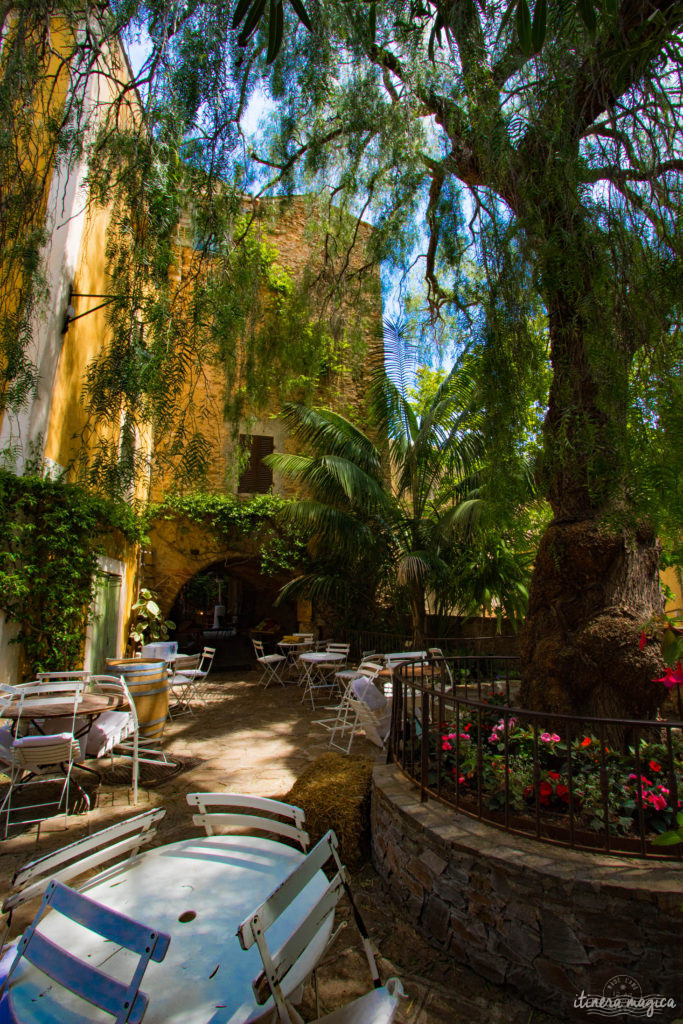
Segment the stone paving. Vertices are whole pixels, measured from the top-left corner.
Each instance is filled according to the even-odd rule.
[[[0,844],[0,895],[6,891],[14,871],[25,862],[152,805],[168,809],[155,841],[162,845],[194,834],[185,794],[194,790],[233,791],[274,797],[285,795],[303,769],[327,749],[328,734],[313,722],[322,714],[301,703],[301,691],[295,685],[263,687],[258,684],[258,673],[220,673],[209,677],[204,707],[167,723],[163,744],[172,754],[193,759],[191,768],[160,785],[141,788],[137,806],[132,806],[127,785],[101,786],[98,803],[88,816],[71,816],[66,830],[63,815],[42,824],[39,833],[35,827]],[[351,880],[372,937],[381,955],[382,976],[399,975],[408,995],[396,1019],[399,1024],[552,1024],[557,1020],[532,1008],[511,992],[486,981],[429,946],[409,925],[397,918],[397,909],[385,892],[373,867],[369,864]],[[342,929],[319,969],[320,1011],[328,1011],[369,988],[369,973],[352,923],[342,903],[340,914],[349,924]],[[37,902],[17,910],[9,933],[16,936],[36,912]],[[378,755],[378,749],[359,736],[352,747],[353,754]],[[316,1017],[313,995],[309,985],[302,1006],[304,1020]]]

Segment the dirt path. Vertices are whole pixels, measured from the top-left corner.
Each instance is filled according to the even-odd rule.
[[[194,714],[177,717],[165,727],[164,748],[185,761],[186,769],[176,776],[143,784],[137,806],[132,806],[122,767],[108,777],[122,779],[119,785],[102,784],[98,803],[88,816],[70,816],[66,831],[63,816],[41,824],[39,836],[35,828],[0,843],[0,896],[6,892],[14,871],[27,861],[151,806],[164,806],[167,811],[155,841],[161,845],[196,834],[185,797],[191,791],[232,791],[267,796],[285,795],[306,766],[327,750],[328,735],[313,721],[322,714],[301,703],[301,691],[294,686],[262,688],[257,673],[212,674],[206,689],[206,705]],[[385,975],[398,974],[409,996],[396,1020],[403,1024],[554,1024],[556,1019],[533,1010],[515,995],[487,982],[430,948],[414,930],[400,921],[374,870],[368,865],[352,879],[371,934],[381,954]],[[322,1010],[328,1010],[369,988],[369,975],[352,923],[341,932],[321,965],[319,989]],[[9,935],[16,936],[35,915],[37,902],[16,911]],[[352,753],[377,756],[377,749],[360,737],[354,741]],[[307,990],[303,1004],[304,1018],[315,1016],[311,992]]]

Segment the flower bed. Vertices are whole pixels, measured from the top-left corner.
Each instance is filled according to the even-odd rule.
[[[444,708],[444,694],[433,694],[424,751],[424,716],[406,716],[394,747],[396,759],[431,792],[466,812],[523,833],[577,845],[637,852],[631,841],[648,845],[655,836],[675,828],[683,794],[683,737],[679,723],[636,723],[580,720],[558,715],[552,719],[490,702],[494,697],[477,701],[451,699]]]

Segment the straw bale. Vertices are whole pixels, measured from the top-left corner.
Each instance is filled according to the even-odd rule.
[[[303,809],[306,815],[306,829],[310,834],[313,845],[330,829],[338,836],[341,860],[351,872],[359,871],[370,858],[370,801],[371,781],[374,759],[328,752],[317,758],[301,775],[290,790],[282,799]]]

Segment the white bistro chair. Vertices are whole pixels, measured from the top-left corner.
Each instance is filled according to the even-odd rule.
[[[177,656],[173,663],[173,669],[169,685],[174,696],[180,704],[186,707],[193,714],[192,705],[193,700],[202,701],[201,693],[202,685],[211,669],[217,648],[205,646],[199,656],[191,656],[187,659],[183,656]],[[196,664],[189,659],[193,657],[199,657]]]
[[[391,713],[392,699],[388,697],[367,677],[361,676],[351,682],[342,702],[336,719],[332,726],[329,746],[348,754],[357,731],[361,730],[369,741],[383,749],[391,728]]]
[[[194,682],[194,675],[199,669],[202,658],[201,654],[194,655],[179,655],[174,659],[168,681],[169,695],[173,700],[174,704],[169,701],[168,717],[172,718],[180,714],[193,714],[191,703],[191,695]]]
[[[53,880],[48,883],[38,914],[19,940],[16,957],[0,990],[0,994],[7,988],[20,961],[24,959],[53,981],[54,985],[46,985],[40,1000],[41,1020],[61,1021],[74,1019],[72,1014],[65,1016],[59,1001],[59,989],[67,990],[112,1016],[116,1024],[138,1024],[142,1021],[149,999],[139,988],[149,961],[162,962],[170,944],[169,936],[102,905],[58,881]],[[124,947],[137,956],[131,980],[126,982],[105,972],[102,966],[96,967],[44,936],[36,927],[48,908],[115,945]],[[28,986],[33,992],[25,998],[35,1001],[35,987]],[[21,984],[15,996],[21,1003]],[[0,1004],[0,1016],[3,1002],[10,997],[5,993]]]
[[[335,833],[329,830],[305,859],[275,891],[242,922],[237,933],[243,949],[248,950],[256,943],[264,968],[252,983],[257,1005],[263,1005],[272,995],[278,1020],[283,1024],[302,1024],[302,1018],[283,991],[283,984],[289,972],[295,969],[299,960],[345,892],[352,905],[354,919],[360,933],[374,988],[369,992],[345,1006],[322,1017],[318,1014],[316,1021],[328,1024],[390,1024],[398,1007],[398,1001],[404,994],[400,981],[396,977],[381,985],[375,956],[365,926],[350,889],[347,873],[339,858]],[[328,864],[333,875],[312,908],[278,949],[271,949],[268,939],[269,929]]]
[[[12,705],[14,725],[0,729],[0,766],[9,778],[9,788],[0,807],[0,814],[5,816],[4,836],[8,834],[13,801],[29,785],[37,788],[31,803],[21,804],[21,824],[41,822],[64,804],[65,824],[68,820],[69,794],[73,766],[83,761],[83,754],[79,741],[76,737],[78,708],[85,686],[83,681],[66,680],[55,682],[34,682],[5,688],[0,704],[0,716]],[[63,707],[63,713],[51,727],[60,731],[44,733],[37,728],[37,721],[46,728],[50,728],[50,718],[40,720],[40,710],[47,700],[54,706]],[[62,783],[58,803],[54,799],[38,800],[37,787],[46,783]],[[88,795],[74,778],[74,782],[88,811],[91,806]]]
[[[283,672],[287,662],[286,656],[274,653],[266,655],[264,651],[263,642],[258,640],[252,639],[256,659],[263,671],[258,683],[264,683],[264,688],[267,688],[272,682],[276,682],[284,686]]]
[[[6,923],[9,928],[13,911],[43,893],[52,878],[62,882],[69,882],[104,864],[136,856],[142,846],[150,843],[156,834],[156,827],[166,814],[165,808],[155,808],[96,832],[24,865],[13,876],[10,891],[2,905],[1,912],[8,915]]]
[[[187,803],[199,811],[193,815],[193,823],[204,827],[207,835],[215,835],[214,829],[266,832],[280,840],[284,838],[296,842],[305,853],[309,848],[309,834],[304,830],[305,814],[301,808],[272,799],[234,793],[209,793],[197,792],[187,794]]]

